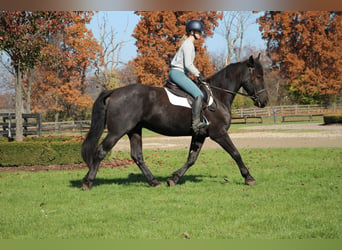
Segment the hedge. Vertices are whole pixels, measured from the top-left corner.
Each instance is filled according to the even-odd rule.
[[[0,141],[0,166],[22,166],[45,165],[56,165],[73,164],[77,164],[82,162],[81,152],[81,146],[82,142],[78,141],[41,141],[37,141],[15,142],[10,142]]]
[[[331,124],[342,123],[342,116],[341,114],[339,115],[324,115],[324,124],[329,125],[327,124]]]

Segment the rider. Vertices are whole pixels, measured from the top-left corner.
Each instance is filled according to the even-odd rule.
[[[195,52],[194,41],[201,38],[202,34],[204,31],[204,26],[202,22],[198,20],[192,20],[186,23],[186,39],[181,45],[176,54],[171,62],[171,69],[169,73],[169,79],[191,95],[194,99],[192,107],[192,127],[194,132],[198,133],[200,129],[205,127],[208,125],[205,123],[200,121],[200,116],[202,107],[203,99],[203,95],[199,88],[192,80],[187,77],[187,73],[189,72],[195,76],[200,83],[206,79],[193,64],[195,57]]]

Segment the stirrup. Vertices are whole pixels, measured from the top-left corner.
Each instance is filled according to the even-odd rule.
[[[206,127],[209,127],[210,123],[206,117],[205,116],[201,117],[203,118],[203,123],[205,123]]]
[[[203,117],[203,121],[200,121],[196,124],[192,123],[192,128],[195,134],[198,134],[201,130],[205,129],[205,130],[209,127],[210,123],[204,115]]]

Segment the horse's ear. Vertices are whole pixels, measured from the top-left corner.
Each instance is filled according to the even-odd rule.
[[[247,65],[249,67],[254,67],[255,66],[254,61],[254,59],[252,55],[251,55],[248,60]]]
[[[258,61],[260,59],[261,53],[259,53],[257,59]]]

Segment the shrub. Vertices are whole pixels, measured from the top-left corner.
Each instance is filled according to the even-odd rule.
[[[339,115],[324,115],[324,124],[328,125],[329,124],[342,123],[342,114],[337,114]]]
[[[0,141],[0,166],[21,166],[44,165],[54,165],[73,164],[77,164],[82,162],[81,152],[81,141],[49,141],[51,142],[37,140],[39,141],[14,142],[10,142]]]

